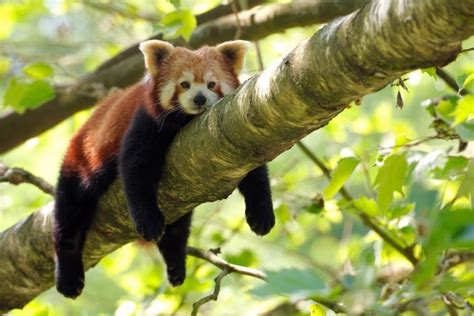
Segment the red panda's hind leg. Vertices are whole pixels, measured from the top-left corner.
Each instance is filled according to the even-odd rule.
[[[105,165],[100,171],[92,175],[88,185],[84,185],[79,175],[72,173],[61,172],[58,182],[56,192],[54,216],[54,242],[56,257],[55,277],[57,290],[65,296],[71,298],[75,298],[80,295],[84,286],[84,269],[82,259],[82,255],[88,229],[90,228],[96,212],[98,200],[115,178],[117,173],[115,161]]]
[[[275,223],[275,219],[272,202],[270,183],[266,163],[248,173],[240,183],[238,187],[243,196],[244,196],[246,208],[245,213],[247,222],[252,231],[258,235],[267,235],[273,227]]]
[[[168,279],[172,286],[177,286],[183,283],[186,276],[185,262],[187,241],[189,236],[192,216],[192,211],[183,216],[173,223],[166,226],[164,235],[157,244],[160,251],[166,264]]]

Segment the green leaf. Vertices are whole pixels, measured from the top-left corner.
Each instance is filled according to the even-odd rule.
[[[396,192],[403,193],[402,187],[408,168],[408,164],[405,158],[404,154],[395,154],[386,158],[383,165],[380,169],[375,180],[375,185],[378,186],[378,197],[377,201],[380,211],[383,212],[387,211],[389,206],[393,200],[393,194]]]
[[[431,282],[435,281],[434,276],[438,268],[439,261],[442,253],[448,249],[465,248],[470,249],[474,248],[474,212],[471,208],[470,210],[446,211],[438,211],[430,226],[432,226],[423,244],[423,251],[425,258],[418,266],[413,276],[413,280],[417,287],[421,287],[428,286]]]
[[[473,73],[469,75],[464,81],[462,85],[461,89],[463,89],[467,86],[472,82],[474,81],[474,73]]]
[[[34,79],[42,79],[48,77],[50,77],[53,73],[54,72],[52,67],[46,63],[42,62],[35,62],[37,63],[32,63],[25,66],[22,70],[25,74]]]
[[[306,207],[306,211],[313,214],[318,214],[322,212],[324,208],[321,206],[314,203],[312,203]]]
[[[463,122],[474,118],[474,95],[467,95],[462,97],[462,98],[458,100],[455,110],[449,115],[455,117],[455,120],[453,124],[454,126],[458,125]]]
[[[3,96],[3,105],[6,107],[11,107],[17,111],[18,112],[22,112],[20,108],[19,109],[19,104],[22,97],[26,88],[26,84],[21,81],[17,78],[13,76],[8,82],[5,92]]]
[[[413,202],[415,206],[415,210],[419,213],[421,212],[424,213],[433,209],[438,201],[438,191],[432,189],[428,187],[426,183],[420,179],[420,180],[413,182],[410,188],[409,195],[407,199],[409,202]]]
[[[325,203],[324,204],[324,200],[321,194],[318,193],[312,200],[312,203],[306,207],[306,211],[313,214],[318,214],[322,211],[323,211]]]
[[[474,287],[474,278],[472,274],[465,279],[461,280],[455,278],[450,275],[444,273],[443,277],[437,286],[437,290],[438,289],[442,292],[451,291],[455,291],[458,293],[461,291],[468,291],[468,294]]]
[[[291,212],[287,204],[282,203],[274,211],[279,223],[286,223],[286,222],[291,220],[292,218]]]
[[[464,196],[471,199],[471,205],[473,205],[474,203],[474,159],[471,159],[469,163],[468,167],[463,180],[459,188],[458,193],[459,196]]]
[[[457,85],[459,86],[457,87],[462,87],[464,83],[468,77],[470,75],[466,74],[461,74],[463,75],[457,76],[456,81]]]
[[[433,173],[434,177],[438,179],[443,180],[447,178],[452,178],[458,176],[462,172],[463,172],[467,165],[468,165],[469,161],[468,159],[462,156],[448,156],[447,160],[443,168],[436,168]]]
[[[6,74],[9,70],[11,66],[11,59],[4,57],[0,56],[0,75],[2,75]]]
[[[358,199],[354,200],[353,202],[356,208],[370,216],[375,216],[379,215],[379,211],[377,205],[377,203],[372,199],[365,196],[363,196]]]
[[[290,268],[288,269],[283,269],[276,271],[266,271],[268,278],[267,283],[259,286],[249,291],[254,295],[260,297],[266,297],[278,294],[287,295],[299,295],[322,294],[326,291],[326,287],[324,281],[310,270],[302,270],[294,268]]]
[[[415,208],[415,204],[413,203],[405,203],[403,204],[397,205],[389,209],[389,218],[392,219],[399,218],[408,214],[414,210]]]
[[[338,164],[335,170],[333,171],[332,178],[327,187],[324,189],[323,194],[324,199],[327,200],[331,199],[342,187],[351,175],[357,166],[359,164],[360,160],[354,157],[347,157],[339,160]]]
[[[4,106],[11,106],[17,113],[22,113],[27,109],[34,108],[54,98],[55,92],[52,86],[47,82],[43,80],[37,80],[32,82],[19,78],[11,78],[8,83],[3,99]]]
[[[164,31],[167,36],[171,38],[182,36],[188,41],[190,37],[197,24],[197,20],[190,10],[177,10],[166,15],[162,18],[161,23],[164,27]]]
[[[436,78],[436,69],[433,67],[429,67],[431,68],[427,68],[421,69],[422,73],[425,73],[431,77]]]
[[[316,303],[309,305],[310,315],[311,316],[327,316],[326,309],[320,304]]]
[[[178,9],[181,5],[181,1],[179,0],[170,0],[171,4],[176,8]]]
[[[226,256],[226,260],[230,263],[248,267],[254,266],[258,261],[256,256],[254,252],[252,250],[248,249],[243,249],[240,253],[236,254],[231,254]]]
[[[47,81],[41,80],[37,80],[32,83],[27,85],[25,91],[24,89],[24,94],[20,101],[19,105],[24,108],[30,109],[35,108],[52,99],[55,97],[55,93],[54,89]]]

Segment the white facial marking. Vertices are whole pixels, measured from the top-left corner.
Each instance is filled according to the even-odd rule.
[[[229,84],[225,82],[221,82],[220,84],[221,88],[221,91],[223,95],[225,95],[229,94],[235,90],[235,89],[232,88]]]
[[[174,107],[171,103],[172,98],[175,92],[176,83],[171,81],[165,84],[161,90],[159,95],[160,103],[161,107],[164,109],[171,109]]]
[[[207,108],[214,104],[219,98],[217,94],[207,88],[207,84],[201,83],[196,83],[192,82],[190,89],[187,90],[179,95],[179,101],[185,112],[191,114],[197,114],[204,111]],[[206,99],[206,103],[200,107],[194,103],[194,99],[198,94],[202,94]]]
[[[192,72],[188,71],[185,72],[184,71],[179,81],[179,83],[184,81],[188,81],[190,84],[194,79],[194,74]]]
[[[207,83],[211,81],[217,82],[217,80],[213,73],[209,71],[205,73],[203,77],[204,81]]]

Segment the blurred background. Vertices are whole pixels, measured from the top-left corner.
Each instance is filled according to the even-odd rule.
[[[458,120],[454,109],[462,99],[466,108],[474,106],[472,95],[461,97],[430,69],[415,71],[403,77],[405,88],[398,82],[364,98],[359,105],[354,104],[322,129],[311,134],[269,164],[277,224],[270,234],[262,238],[254,235],[245,223],[243,198],[236,192],[226,200],[200,205],[195,212],[190,245],[204,249],[221,248],[221,257],[227,261],[265,271],[270,283],[234,273],[224,278],[218,301],[206,304],[201,309],[202,315],[304,315],[331,312],[320,298],[341,302],[355,311],[372,310],[378,315],[394,313],[405,298],[421,298],[428,312],[443,313],[444,307],[439,292],[453,289],[440,288],[438,292],[424,289],[412,279],[399,283],[395,290],[388,286],[384,273],[411,270],[410,263],[362,222],[357,213],[362,210],[383,228],[420,254],[437,222],[439,210],[446,208],[472,210],[472,181],[474,146],[466,143],[474,138],[473,113]],[[25,114],[54,97],[55,87],[73,84],[121,51],[162,31],[166,38],[189,37],[196,27],[196,16],[223,4],[217,0],[146,1],[136,0],[106,1],[42,0],[2,1],[0,5],[0,92],[3,97],[0,117],[12,111]],[[161,257],[152,244],[134,243],[125,246],[102,260],[100,264],[86,274],[86,284],[83,294],[75,301],[66,299],[52,289],[42,294],[23,309],[12,311],[11,315],[189,315],[194,302],[212,292],[219,269],[203,260],[187,257],[188,277],[182,286],[173,289],[167,282]],[[63,153],[72,135],[90,115],[92,107],[71,116],[49,130],[34,137],[0,156],[6,166],[23,168],[55,185]],[[308,38],[323,25],[318,24],[284,30],[261,39],[248,53],[241,81],[260,72],[259,53],[264,66],[282,58],[301,41]],[[28,184],[16,186],[0,182],[0,232],[52,200],[51,196]],[[474,71],[473,52],[465,52],[443,70],[467,91],[474,91],[472,83],[466,80]],[[456,294],[472,305],[474,280],[472,265],[464,264],[451,271],[448,279],[464,284]],[[378,197],[384,181],[401,185],[391,189],[386,210]],[[341,185],[330,182],[316,161],[322,162],[329,170],[339,169]],[[29,101],[21,102],[12,97],[16,89],[28,89]],[[447,109],[440,110],[432,105],[448,95]],[[474,228],[470,225],[463,236],[472,243]],[[344,183],[347,195],[335,194]],[[462,47],[469,48],[474,46],[472,37]],[[391,159],[392,166],[387,168],[387,159]]]

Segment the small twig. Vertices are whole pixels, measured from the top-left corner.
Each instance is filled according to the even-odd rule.
[[[16,185],[23,183],[29,183],[37,187],[44,192],[53,196],[54,196],[54,187],[42,178],[38,177],[23,169],[19,168],[10,168],[0,162],[0,182],[7,182]]]
[[[336,313],[340,313],[347,314],[348,311],[347,310],[343,305],[339,303],[322,297],[317,296],[313,296],[308,298],[330,309]]]
[[[221,286],[222,279],[226,276],[231,273],[231,272],[224,268],[214,280],[215,281],[215,285],[213,293],[209,295],[204,297],[193,303],[193,308],[191,314],[192,316],[196,316],[198,313],[200,307],[205,304],[212,300],[217,301]]]
[[[259,41],[255,41],[254,44],[256,52],[257,58],[258,63],[259,71],[263,71],[264,67],[264,64],[261,50],[260,46]]]
[[[440,68],[436,67],[435,69],[436,71],[436,75],[441,79],[452,89],[457,93],[460,95],[464,95],[468,94],[468,91],[464,89],[460,89],[460,88],[457,83],[447,72]]]
[[[444,272],[449,270],[454,267],[460,264],[468,262],[474,262],[474,251],[456,251],[452,250],[454,251],[449,251],[444,257],[439,267],[440,272]]]
[[[160,22],[160,18],[153,15],[147,15],[136,12],[129,10],[123,9],[114,5],[113,6],[113,2],[107,3],[103,3],[98,1],[86,0],[81,1],[86,5],[98,10],[103,11],[107,13],[114,13],[119,15],[125,18],[134,19],[141,19],[149,22],[156,23]]]
[[[233,264],[228,262],[224,260],[218,256],[213,252],[209,250],[205,251],[197,248],[191,247],[187,247],[186,253],[191,256],[202,259],[214,265],[222,270],[226,269],[231,273],[236,273],[253,277],[266,281],[267,277],[265,273],[261,271],[255,269]]]
[[[467,48],[460,51],[460,53],[465,53],[470,51],[474,51],[474,47],[470,47],[472,48]]]
[[[242,28],[241,21],[239,17],[239,10],[237,2],[237,0],[232,0],[231,3],[233,14],[235,15],[237,27],[236,32],[234,36],[234,40],[240,39],[242,35]]]
[[[188,255],[190,255],[204,260],[214,265],[222,270],[219,274],[214,280],[215,281],[215,285],[213,293],[209,295],[204,297],[193,303],[193,307],[191,315],[195,316],[198,312],[200,307],[205,304],[212,300],[216,301],[220,292],[222,279],[226,276],[232,273],[238,273],[244,275],[250,276],[266,281],[267,277],[266,274],[261,271],[254,269],[242,266],[229,263],[216,255],[215,251],[208,250],[206,251],[192,247],[187,247],[186,251]]]
[[[296,144],[310,160],[314,162],[321,170],[326,177],[330,180],[331,178],[331,172],[326,166],[324,162],[320,159],[312,152],[300,141],[299,140]],[[344,186],[340,189],[339,193],[347,200],[350,201],[354,200],[353,199],[351,195],[350,195]]]

